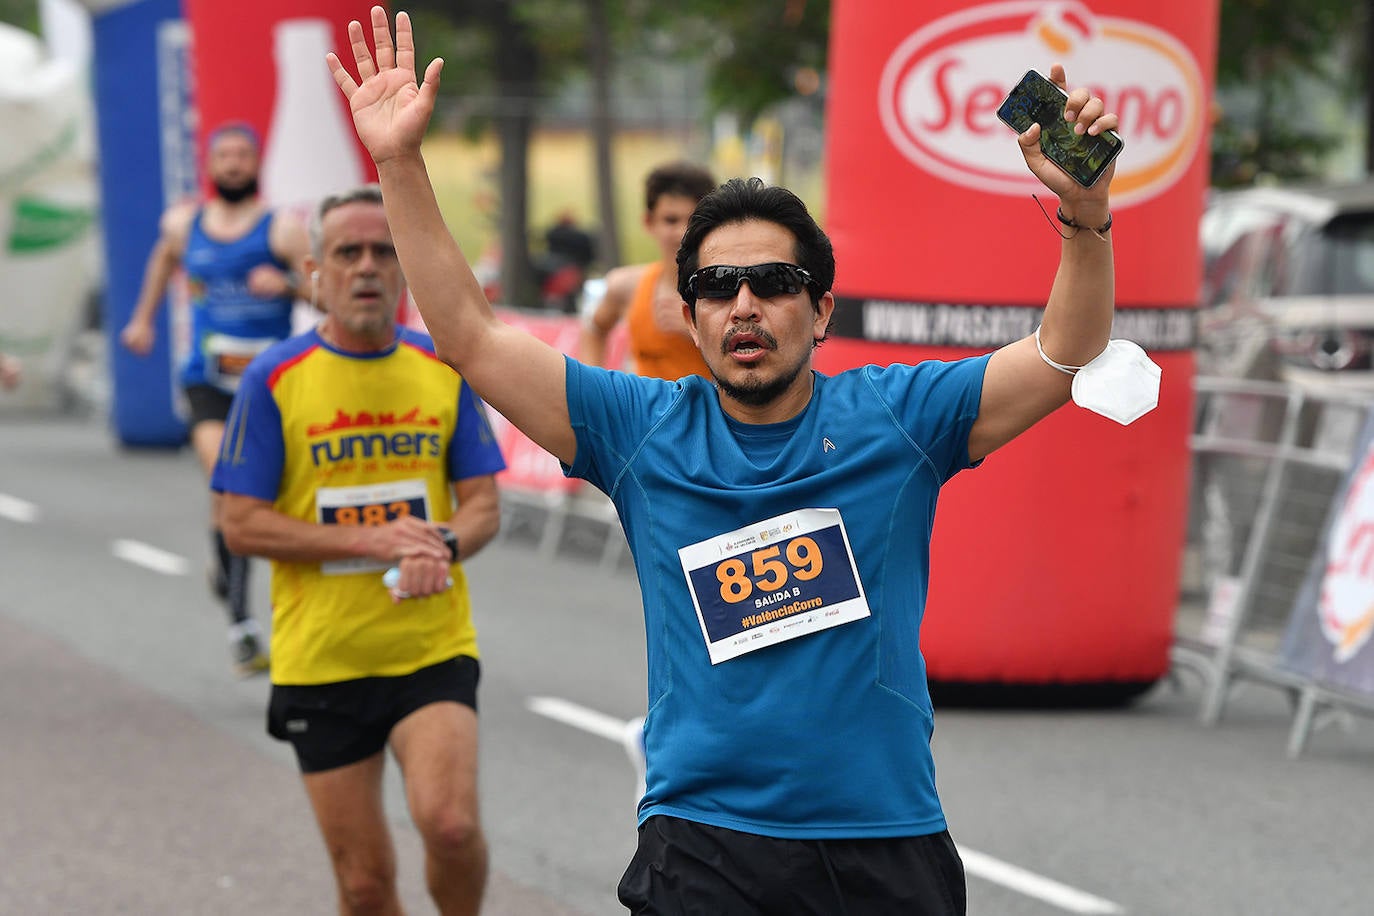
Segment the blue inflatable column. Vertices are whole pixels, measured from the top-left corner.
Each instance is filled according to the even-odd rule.
[[[94,93],[100,165],[101,207],[107,282],[103,320],[112,375],[111,423],[118,441],[128,446],[177,447],[186,442],[187,430],[178,405],[175,366],[179,356],[176,311],[165,303],[158,316],[156,345],[148,357],[135,356],[120,345],[118,338],[135,305],[149,254],[156,241],[161,213],[172,203],[196,193],[195,120],[191,89],[190,39],[179,0],[83,0],[92,12]]]

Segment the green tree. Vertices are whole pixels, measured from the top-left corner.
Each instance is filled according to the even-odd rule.
[[[647,25],[669,34],[680,56],[704,61],[708,72],[708,100],[711,110],[735,112],[746,126],[769,108],[797,95],[799,80],[825,73],[830,30],[830,0],[756,0],[747,4],[731,0],[681,0],[673,5],[642,1],[629,4],[631,15],[639,15]]]
[[[594,141],[601,257],[607,264],[620,261],[611,153],[617,128],[610,89],[619,58],[644,52],[646,45],[664,49],[682,61],[702,61],[707,68],[710,109],[735,111],[746,125],[774,104],[794,95],[798,72],[813,76],[824,71],[829,25],[829,0],[763,0],[745,5],[728,0],[683,0],[671,5],[648,0],[472,0],[462,5],[440,0],[416,0],[409,5],[417,23],[418,58],[445,57],[446,65],[441,91],[449,114],[447,128],[459,123],[470,132],[491,127],[499,138],[501,153],[499,188],[501,211],[502,286],[510,303],[536,303],[528,241],[527,149],[542,102],[570,78],[587,78],[591,99],[590,129]]]
[[[440,91],[445,99],[478,100],[467,111],[470,122],[490,124],[498,136],[502,157],[498,180],[500,207],[501,286],[507,302],[531,306],[537,302],[526,230],[528,209],[527,174],[529,141],[534,121],[534,102],[542,60],[527,22],[518,15],[517,4],[495,0],[474,0],[460,5],[438,0],[419,0],[410,4],[410,11],[416,22],[418,62],[440,57],[446,60]]]
[[[1319,172],[1323,157],[1342,141],[1338,126],[1320,123],[1311,117],[1313,88],[1355,100],[1363,85],[1359,66],[1350,67],[1352,58],[1361,59],[1366,53],[1353,36],[1362,35],[1366,10],[1348,0],[1307,0],[1300,4],[1263,0],[1222,0],[1218,47],[1217,86],[1219,96],[1231,101],[1223,106],[1213,134],[1212,182],[1221,186],[1247,184],[1262,174],[1285,180],[1311,177]]]
[[[20,27],[30,31],[37,32],[39,28],[38,0],[0,0],[0,22]]]

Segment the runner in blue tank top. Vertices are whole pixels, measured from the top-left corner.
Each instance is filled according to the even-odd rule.
[[[245,362],[269,344],[290,336],[294,288],[285,288],[276,295],[260,295],[250,288],[249,279],[258,267],[267,267],[285,276],[290,267],[275,255],[269,242],[271,227],[281,216],[264,211],[246,235],[228,241],[210,236],[204,228],[205,208],[195,213],[181,260],[190,292],[192,328],[190,354],[180,373],[183,386],[208,385],[233,394]]]
[[[291,313],[297,298],[309,298],[301,283],[301,265],[310,247],[303,224],[288,214],[271,212],[258,198],[259,143],[256,133],[247,124],[229,123],[212,132],[207,143],[205,168],[215,192],[203,205],[190,202],[173,206],[161,218],[159,239],[150,255],[138,300],[120,339],[134,354],[147,355],[155,339],[154,322],[174,274],[184,270],[191,306],[191,347],[178,375],[187,399],[191,443],[208,477],[213,469],[233,394],[242,371],[258,352],[291,334]],[[225,603],[230,622],[229,637],[234,664],[241,675],[264,672],[268,658],[260,629],[248,610],[248,561],[229,552],[216,521],[212,523],[211,589]],[[219,495],[212,494],[212,519],[218,519]]]
[[[410,19],[398,13],[394,48],[383,9],[372,9],[373,56],[356,21],[349,33],[361,83],[333,56],[331,66],[379,173],[397,252],[438,354],[513,424],[614,500],[633,552],[644,602],[649,676],[648,787],[640,808],[639,846],[620,883],[619,900],[636,914],[956,914],[966,912],[964,874],[938,799],[930,743],[933,721],[919,645],[935,506],[940,487],[1068,401],[1071,378],[1050,360],[1082,366],[1106,348],[1115,305],[1107,175],[1090,189],[1078,185],[1042,155],[1036,126],[1018,138],[1026,165],[1059,200],[1063,217],[1089,230],[1065,234],[1041,331],[986,355],[955,361],[859,368],[826,378],[812,370],[812,350],[826,338],[835,306],[832,245],[795,195],[757,180],[734,179],[700,201],[676,256],[683,313],[713,378],[661,381],[583,366],[497,319],[441,216],[419,149],[443,64],[435,60],[417,84]],[[1094,134],[1118,124],[1099,99],[1079,88],[1069,95],[1064,114]],[[1054,65],[1049,77],[1066,87],[1064,68]]]

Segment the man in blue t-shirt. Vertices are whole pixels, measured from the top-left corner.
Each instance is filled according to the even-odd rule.
[[[383,10],[373,8],[376,55],[368,55],[361,25],[349,26],[361,84],[333,57],[330,64],[378,171],[399,257],[438,354],[517,427],[614,500],[634,555],[644,602],[648,657],[647,790],[639,809],[639,846],[619,885],[620,901],[635,914],[957,914],[966,911],[964,874],[937,797],[930,745],[932,714],[918,638],[927,587],[931,530],[939,488],[1069,400],[1071,379],[1052,360],[1083,366],[1105,350],[1113,316],[1113,263],[1106,175],[1090,189],[1079,186],[1042,155],[1035,126],[1018,138],[1027,166],[1059,199],[1063,221],[1090,230],[1066,234],[1041,331],[980,358],[850,370],[829,378],[813,371],[813,349],[826,337],[834,308],[832,245],[797,197],[754,179],[729,181],[697,205],[677,256],[682,311],[713,379],[656,380],[584,366],[498,320],[442,219],[419,149],[443,63],[432,62],[418,85],[409,17],[398,13],[394,49]],[[1118,119],[1084,88],[1069,94],[1064,114],[1091,134],[1115,127]],[[1056,64],[1049,76],[1063,88],[1066,73]]]

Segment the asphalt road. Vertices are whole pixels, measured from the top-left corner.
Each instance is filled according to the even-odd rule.
[[[304,914],[334,911],[329,869],[288,749],[262,732],[267,683],[230,676],[222,616],[204,588],[206,494],[191,454],[120,450],[98,421],[0,418],[0,913]],[[1099,712],[939,711],[935,747],[941,794],[969,870],[970,913],[1029,916],[1070,913],[1189,914],[1367,914],[1373,906],[1374,738],[1369,722],[1322,730],[1299,761],[1284,757],[1289,710],[1282,695],[1256,687],[1236,695],[1220,728],[1197,724],[1198,683],[1181,676],[1128,710]],[[574,536],[553,562],[538,561],[531,530],[514,524],[509,535],[469,563],[482,646],[482,796],[493,867],[487,914],[616,914],[614,886],[633,848],[632,774],[612,733],[644,706],[642,630],[631,571],[602,572],[596,535]],[[431,912],[422,887],[418,838],[407,820],[395,770],[387,788],[408,911]],[[257,609],[266,606],[266,566],[256,567]]]

